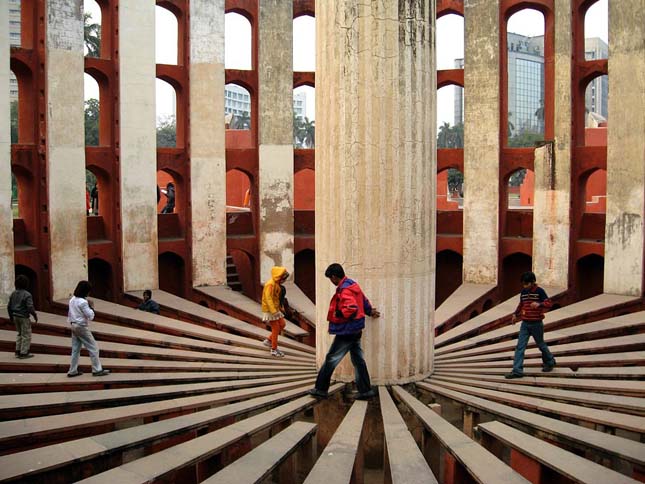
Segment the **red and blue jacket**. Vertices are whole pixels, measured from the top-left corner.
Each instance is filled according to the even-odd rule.
[[[552,303],[543,289],[535,284],[533,286],[527,289],[522,289],[520,296],[520,301],[514,315],[524,321],[533,322],[542,321],[544,318],[544,311],[552,307]],[[539,303],[539,307],[533,309],[530,305],[535,302]]]
[[[365,328],[365,315],[371,315],[372,307],[370,302],[363,293],[359,285],[354,281],[346,277],[341,280],[336,289],[335,293],[330,302],[327,318],[329,322],[329,334],[344,335],[359,333]]]

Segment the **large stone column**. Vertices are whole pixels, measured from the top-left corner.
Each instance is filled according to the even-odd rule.
[[[122,258],[125,291],[158,287],[158,258],[156,180],[156,110],[155,83],[156,75],[155,52],[155,0],[119,0],[119,82],[120,104],[120,147]]]
[[[464,141],[464,178],[465,182],[463,220],[463,283],[497,284],[498,271],[499,233],[499,155],[500,97],[499,72],[500,67],[499,50],[499,0],[467,0],[465,4],[465,60],[464,81],[465,104]]]
[[[373,381],[380,384],[413,381],[431,372],[433,349],[432,320],[434,315],[436,142],[436,82],[434,44],[435,4],[433,0],[393,0],[386,2],[356,2],[352,0],[326,0],[317,4],[317,97],[316,213],[317,333],[317,360],[321,364],[332,340],[327,331],[327,306],[334,288],[323,274],[329,263],[340,262],[350,278],[357,280],[368,297],[383,312],[380,319],[367,318],[363,339],[365,355]],[[352,381],[353,372],[347,358],[345,365],[337,370],[336,377]]]
[[[609,2],[609,80],[607,178],[607,205],[606,218],[604,292],[635,296],[641,296],[643,291],[644,210],[645,162],[645,39],[645,0],[625,0],[620,2]]]
[[[0,307],[5,306],[9,295],[13,289],[14,269],[13,225],[11,203],[11,159],[9,81],[10,68],[9,57],[9,27],[8,12],[9,6],[8,2],[1,2],[0,7],[0,136]]]
[[[47,164],[49,231],[50,237],[52,300],[64,299],[72,293],[78,281],[87,278],[87,240],[84,133],[84,71],[83,2],[79,0],[47,0],[46,76],[47,116]]]
[[[538,279],[543,285],[564,288],[568,287],[568,278],[570,234],[572,108],[571,107],[572,46],[571,25],[571,0],[555,0],[555,98],[554,102],[556,107],[554,120],[555,134],[554,144],[545,146],[536,150],[535,161],[535,179],[533,229],[533,267]]]
[[[262,283],[270,277],[270,268],[275,265],[286,266],[291,273],[294,267],[293,240],[293,86],[292,47],[293,3],[288,0],[259,0],[259,53],[258,57],[259,97],[259,194],[260,270]]]
[[[190,143],[192,234],[192,262],[193,284],[197,286],[226,284],[226,163],[225,154],[224,93],[225,78],[224,63],[224,0],[190,0],[190,98]]]

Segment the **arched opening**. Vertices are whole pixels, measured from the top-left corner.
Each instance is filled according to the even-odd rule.
[[[87,169],[85,170],[86,178],[85,176],[86,186],[86,212],[88,216],[91,215],[95,216],[98,215],[99,201],[99,195],[100,189],[98,180],[95,174],[91,170]]]
[[[437,90],[437,149],[448,149],[463,148],[464,144],[464,91],[463,87],[454,85],[448,85]]]
[[[507,191],[507,208],[510,210],[532,210],[534,202],[534,171],[525,168],[521,168],[512,173],[508,178]]]
[[[225,13],[225,69],[252,70],[252,29],[250,21],[241,14],[233,12]]]
[[[609,79],[607,75],[601,75],[596,77],[589,82],[585,90],[585,118],[584,122],[585,130],[585,146],[607,146],[608,110]]]
[[[463,173],[459,170],[454,168],[450,168],[437,173],[437,211],[457,211],[463,209],[464,179]]]
[[[22,26],[23,20],[28,20],[22,18],[21,4],[21,0],[8,0],[9,30],[9,43],[10,47],[21,47],[23,44],[21,31],[23,30]],[[30,44],[27,42],[24,46],[25,48],[29,48]],[[28,30],[30,29],[23,29]]]
[[[85,146],[98,146],[100,143],[100,94],[98,82],[89,74],[85,73],[84,78],[85,118]]]
[[[315,174],[314,170],[306,168],[299,171],[294,175],[294,210],[315,210]]]
[[[315,303],[316,292],[315,253],[312,249],[304,249],[295,254],[294,269],[296,285],[300,288],[311,301]]]
[[[12,219],[19,219],[20,217],[19,194],[19,190],[18,181],[14,173],[12,171],[11,176],[11,201]]]
[[[298,87],[293,90],[293,118],[294,148],[315,148],[315,87],[303,85]]]
[[[226,129],[235,130],[251,130],[252,101],[250,91],[239,85],[230,83],[225,85],[225,115]]]
[[[27,246],[31,246],[38,236],[36,220],[37,220],[36,212],[37,208],[33,198],[33,179],[29,172],[18,166],[13,166],[11,173],[11,202],[13,222],[14,247]]]
[[[177,254],[170,252],[164,252],[158,256],[159,284],[159,288],[164,291],[171,293],[179,297],[184,297],[184,292],[185,268],[183,259]]]
[[[114,300],[115,294],[113,287],[113,276],[111,264],[99,258],[93,258],[88,261],[88,279],[92,286],[92,296],[101,299],[112,301]]]
[[[437,19],[436,24],[436,61],[438,70],[457,69],[463,68],[464,60],[464,19],[461,15],[453,14],[446,14]]]
[[[37,89],[34,89],[33,83],[34,75],[30,66],[24,63],[15,56],[10,59],[10,71],[15,77],[15,83],[11,83],[11,75],[10,78],[10,105],[13,109],[11,118],[12,134],[12,139],[16,143],[23,144],[34,143],[35,135],[35,121],[37,102]]]
[[[177,95],[173,86],[169,83],[157,77],[156,82],[156,116],[157,128],[156,135],[158,148],[172,148],[177,147]]]
[[[522,287],[520,280],[523,273],[532,270],[532,258],[524,253],[514,253],[505,257],[502,263],[502,272],[501,299],[505,300],[512,297],[520,292]]]
[[[101,9],[95,0],[83,0],[84,38],[84,50],[85,56],[98,58],[101,57],[102,17]]]
[[[255,201],[255,197],[252,181],[248,174],[240,170],[235,169],[227,172],[226,178],[227,232],[228,235],[248,235],[253,233],[253,223],[252,212]]]
[[[10,89],[9,93],[10,107],[10,142],[15,145],[19,140],[19,88],[18,81],[13,71],[10,71]]]
[[[603,293],[604,277],[604,258],[596,254],[589,254],[579,259],[576,264],[576,289],[579,300],[583,300]]]
[[[463,258],[459,253],[449,250],[444,250],[436,254],[436,273],[435,296],[435,306],[438,307],[462,284]]]
[[[293,21],[293,72],[311,72],[315,71],[316,61],[316,22],[314,17],[307,15],[297,17]]]
[[[178,19],[170,10],[160,6],[155,6],[155,58],[157,64],[165,64],[178,65],[179,30]]]
[[[606,213],[606,203],[607,197],[606,193],[607,183],[607,172],[601,169],[597,169],[590,174],[587,178],[584,187],[584,199],[585,203],[584,208],[584,213],[598,213],[602,214]]]
[[[40,306],[39,301],[39,287],[37,273],[30,268],[21,264],[17,264],[15,267],[15,277],[18,277],[19,275],[23,275],[27,277],[29,281],[29,285],[28,290],[32,295],[34,306],[38,311]]]
[[[232,249],[229,253],[233,260],[237,277],[236,280],[241,285],[241,289],[244,294],[251,298],[256,298],[255,271],[255,262],[253,257],[245,251],[236,249]]]
[[[157,173],[157,185],[158,189],[157,194],[157,200],[158,204],[157,207],[158,213],[165,214],[174,214],[177,203],[178,187],[178,183],[173,174],[163,170],[159,170]]]
[[[545,124],[545,85],[544,50],[545,19],[542,13],[533,9],[523,9],[511,16],[507,23],[507,67],[508,81],[507,98],[508,102],[507,121],[508,147],[533,147],[536,143],[544,140]]]
[[[608,0],[598,0],[589,7],[585,14],[584,28],[585,44],[585,60],[607,59],[609,55],[608,44],[608,30],[609,25],[608,16]]]

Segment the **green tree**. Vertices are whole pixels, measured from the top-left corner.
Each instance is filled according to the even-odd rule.
[[[157,140],[157,148],[172,147],[176,147],[176,120],[175,116],[169,116],[169,117],[162,119],[158,122],[156,134]]]
[[[448,122],[445,122],[440,126],[437,138],[437,148],[463,148],[464,135],[463,134],[463,126],[462,122],[452,127]]]
[[[300,118],[299,137],[301,141],[301,146],[304,148],[313,148],[315,145],[315,120],[309,120],[306,116],[304,119]]]
[[[13,100],[10,105],[10,137],[11,143],[18,143],[18,100]]]
[[[545,139],[543,133],[538,133],[528,130],[522,130],[509,138],[508,143],[508,147],[534,147]]]
[[[458,191],[461,196],[463,193],[463,186],[464,178],[463,173],[456,169],[452,168],[448,170],[448,186],[449,192]]]
[[[99,100],[92,98],[85,102],[85,146],[99,146]]]
[[[302,123],[302,118],[294,113],[293,118],[293,143],[294,147],[298,148],[302,148],[302,127],[303,121]]]
[[[88,57],[100,57],[101,31],[101,24],[93,23],[91,13],[86,12],[84,15],[84,42]]]

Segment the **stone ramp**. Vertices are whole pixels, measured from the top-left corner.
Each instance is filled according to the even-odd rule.
[[[436,308],[435,313],[434,327],[435,333],[441,332],[443,327],[449,320],[453,318],[469,306],[485,296],[488,293],[494,290],[496,286],[492,284],[482,284],[464,283],[457,288],[440,306]]]

